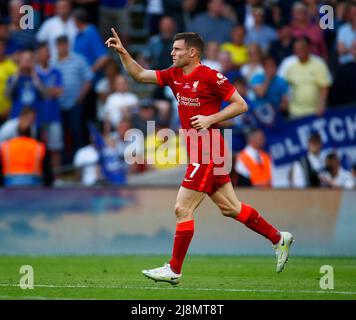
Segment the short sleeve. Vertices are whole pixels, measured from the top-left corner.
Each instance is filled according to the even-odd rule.
[[[318,70],[316,74],[316,80],[317,84],[321,87],[325,87],[330,86],[331,82],[332,82],[330,73],[326,64],[320,61],[318,64]]]
[[[167,69],[161,70],[156,70],[156,74],[158,83],[161,87],[166,86],[170,86],[172,82],[173,76],[173,69],[172,67]]]
[[[92,41],[90,42],[91,44],[93,53],[96,60],[102,57],[107,55],[107,52],[105,47],[103,43],[104,43],[99,33],[93,27],[92,36]]]
[[[224,75],[219,72],[213,69],[210,76],[211,80],[212,90],[218,97],[224,101],[228,101],[232,95],[233,95],[236,90],[235,88]]]

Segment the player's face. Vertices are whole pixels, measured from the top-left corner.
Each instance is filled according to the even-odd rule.
[[[182,67],[186,66],[189,62],[189,50],[186,46],[184,40],[178,40],[173,43],[173,48],[171,52],[172,59],[173,61],[173,65],[177,67]]]

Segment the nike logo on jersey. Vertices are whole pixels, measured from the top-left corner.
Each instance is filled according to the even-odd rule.
[[[174,80],[174,84],[178,85],[182,85],[182,83],[175,81]]]
[[[186,179],[185,177],[184,181],[187,182],[195,181],[192,179]]]

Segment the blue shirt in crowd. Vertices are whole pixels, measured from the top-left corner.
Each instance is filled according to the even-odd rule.
[[[214,18],[205,13],[206,12],[198,14],[191,23],[190,30],[199,34],[205,42],[216,41],[220,44],[230,41],[230,33],[234,23],[230,20],[222,17],[220,18]]]
[[[11,111],[10,116],[12,118],[17,118],[21,111],[24,106],[30,107],[36,110],[37,114],[40,114],[42,106],[42,98],[41,94],[37,88],[31,76],[20,75],[18,78],[17,83],[12,93],[11,97],[13,102]],[[15,77],[11,77],[8,81],[9,85],[15,81]]]
[[[56,60],[52,66],[56,68],[61,72],[63,83],[63,93],[60,97],[59,102],[62,110],[68,110],[74,108],[81,91],[83,84],[87,81],[92,80],[93,76],[89,66],[84,58],[76,54],[72,54],[64,60]]]
[[[279,111],[280,106],[283,96],[287,95],[288,91],[288,84],[285,80],[280,77],[276,75],[271,81],[269,86],[264,97],[255,97],[254,101],[255,107],[253,111],[258,120],[263,124],[267,126],[275,125],[282,120],[280,110]],[[251,80],[251,86],[254,87],[263,84],[265,80],[265,74],[256,74]]]
[[[85,29],[79,32],[78,33],[75,39],[74,48],[75,53],[82,55],[90,66],[93,66],[98,58],[105,56],[107,53],[106,47],[104,46],[104,42],[99,33],[94,25],[88,25]]]
[[[58,98],[52,98],[45,99],[43,100],[42,111],[39,117],[41,123],[45,123],[60,122],[61,120],[61,116]],[[40,66],[36,66],[36,71],[38,75],[45,87],[50,88],[59,88],[63,87],[63,83],[61,74],[58,69],[50,67],[46,70]]]

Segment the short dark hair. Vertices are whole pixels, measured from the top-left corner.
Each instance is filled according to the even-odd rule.
[[[197,49],[199,51],[200,55],[203,55],[204,49],[204,42],[200,36],[197,33],[193,32],[184,32],[182,33],[177,33],[174,37],[173,42],[180,40],[184,40],[187,47],[193,47]]]
[[[69,39],[67,35],[61,35],[56,38],[56,42],[57,44],[60,43],[68,43],[69,41]]]
[[[296,38],[294,42],[294,43],[301,42],[302,42],[309,47],[310,47],[312,43],[310,38],[307,36],[301,36],[297,38]]]
[[[87,12],[83,9],[81,8],[77,8],[79,9],[75,9],[72,14],[73,17],[80,22],[84,23],[88,23],[89,21]]]
[[[311,143],[317,143],[321,144],[322,143],[321,136],[318,134],[320,133],[314,132],[309,136],[308,142]]]
[[[37,42],[35,46],[35,47],[37,50],[45,47],[48,47],[48,45],[46,41],[39,41],[41,42]]]
[[[338,156],[336,152],[333,151],[329,153],[328,154],[326,157],[326,161],[328,161],[339,160]]]

